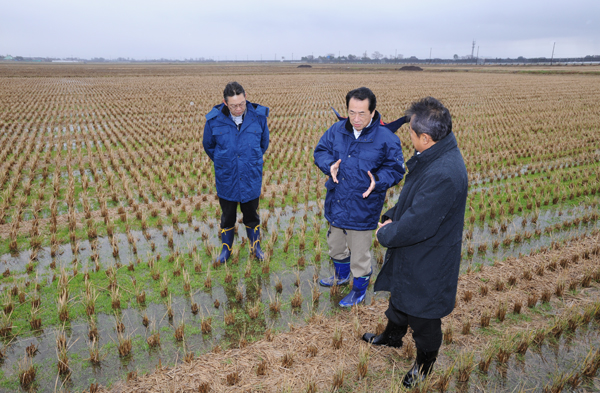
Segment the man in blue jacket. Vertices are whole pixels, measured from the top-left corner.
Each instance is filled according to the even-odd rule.
[[[233,240],[237,206],[239,202],[251,248],[257,259],[264,260],[264,255],[260,247],[260,221],[258,209],[262,183],[263,156],[269,146],[269,130],[267,124],[268,108],[247,101],[245,90],[238,82],[229,82],[223,92],[224,102],[216,106],[207,114],[203,138],[204,149],[214,163],[217,193],[222,212],[221,221],[221,232],[222,250],[217,260],[223,263],[230,257]]]
[[[377,228],[387,189],[399,183],[405,172],[400,140],[395,134],[381,125],[381,118],[376,109],[376,97],[370,89],[363,87],[350,91],[346,96],[348,118],[332,125],[321,138],[314,152],[315,163],[323,173],[329,177],[325,185],[327,190],[325,201],[325,217],[330,224],[327,238],[330,256],[334,263],[334,276],[320,280],[322,286],[343,285],[349,283],[351,272],[353,276],[353,286],[349,294],[340,301],[340,306],[349,307],[363,301],[372,271],[370,250],[373,230]]]
[[[404,387],[409,388],[422,381],[431,371],[442,342],[441,319],[454,309],[460,263],[465,210],[468,188],[468,177],[464,162],[453,133],[450,112],[438,101],[430,96],[412,104],[405,114],[410,117],[410,136],[416,152],[406,164],[409,171],[396,205],[384,214],[376,236],[381,245],[388,248],[385,260],[374,287],[374,291],[389,291],[391,295],[387,311],[388,325],[381,335],[366,333],[362,339],[375,345],[400,347],[409,325],[412,329],[417,351],[416,361],[403,380]]]

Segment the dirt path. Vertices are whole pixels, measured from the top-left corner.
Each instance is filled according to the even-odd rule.
[[[163,368],[112,387],[111,392],[255,392],[306,391],[309,382],[314,382],[317,391],[331,391],[333,378],[337,371],[343,369],[344,377],[343,391],[395,391],[398,378],[390,378],[393,370],[396,376],[402,375],[410,367],[414,354],[414,345],[409,333],[402,349],[382,348],[373,347],[369,349],[368,374],[362,381],[357,379],[358,353],[365,344],[359,337],[366,331],[375,331],[379,322],[385,322],[386,300],[382,299],[330,318],[315,314],[306,326],[290,328],[289,332],[265,338],[245,347],[207,353],[188,363],[184,362],[170,369]],[[548,333],[558,320],[567,324],[568,315],[590,316],[600,320],[600,234],[575,240],[559,249],[531,256],[500,262],[479,272],[471,272],[460,276],[456,307],[451,315],[443,319],[443,330],[453,325],[453,339],[451,343],[443,343],[435,371],[439,375],[455,362],[450,355],[465,350],[474,351],[474,365],[478,363],[491,337],[480,330],[481,316],[487,309],[491,314],[491,328],[501,331],[504,337],[509,337],[518,332],[533,332],[543,327]],[[548,312],[539,312],[541,299],[535,309],[527,307],[528,298],[550,293]],[[506,306],[507,315],[514,313],[515,304],[520,302],[522,318],[507,318],[502,322],[495,318],[498,308]],[[336,329],[342,332],[343,340],[341,348],[333,349],[332,340]],[[565,283],[564,294],[558,298],[555,292],[559,283]],[[293,365],[286,367],[282,366],[282,359],[286,356],[293,358]],[[461,332],[467,320],[472,327],[467,335]],[[257,375],[257,371],[264,360],[265,375]],[[481,296],[481,285],[488,285],[488,294]],[[552,313],[564,317],[549,318]],[[108,391],[100,387],[99,392]]]

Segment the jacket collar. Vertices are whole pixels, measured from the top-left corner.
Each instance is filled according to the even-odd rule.
[[[219,106],[221,112],[224,116],[228,117],[230,116],[230,112],[227,106],[223,103],[222,102]]]
[[[409,171],[414,170],[417,165],[426,165],[434,161],[442,155],[448,151],[457,147],[457,142],[454,134],[451,132],[443,138],[428,149],[419,154],[415,154],[405,163]]]
[[[361,133],[361,136],[369,134],[376,126],[380,124],[380,121],[381,117],[378,111],[375,111],[375,114],[372,119],[371,124],[363,129]],[[346,118],[344,125],[344,129],[353,135],[353,127],[349,119],[350,118]]]

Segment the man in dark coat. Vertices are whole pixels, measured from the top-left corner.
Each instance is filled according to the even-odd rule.
[[[267,124],[268,108],[247,101],[243,87],[238,82],[229,82],[223,92],[224,102],[216,106],[207,114],[203,138],[204,149],[214,163],[217,193],[222,212],[221,221],[221,230],[222,252],[216,260],[223,263],[229,258],[233,241],[237,207],[239,203],[251,248],[258,260],[265,258],[260,246],[260,221],[258,209],[262,183],[263,156],[269,146],[269,130]]]
[[[411,387],[424,379],[431,371],[442,342],[441,318],[449,314],[454,309],[461,255],[461,246],[468,186],[467,171],[452,130],[452,123],[449,111],[436,99],[428,97],[412,104],[405,114],[410,117],[410,136],[416,151],[412,158],[406,162],[408,173],[397,204],[384,214],[376,235],[381,245],[388,248],[385,261],[375,283],[374,291],[391,291],[389,306],[385,313],[388,319],[387,327],[381,335],[366,333],[362,339],[375,345],[401,347],[403,338],[410,324],[417,349],[416,363],[403,379],[405,387]]]

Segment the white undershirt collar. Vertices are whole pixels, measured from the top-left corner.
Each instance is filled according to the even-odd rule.
[[[239,116],[235,116],[231,115],[232,118],[236,125],[239,126],[243,121],[243,114]]]

